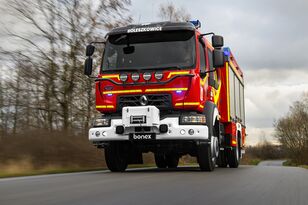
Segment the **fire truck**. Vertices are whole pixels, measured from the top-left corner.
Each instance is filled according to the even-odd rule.
[[[113,29],[106,36],[103,42],[92,42],[86,48],[86,57],[84,71],[85,75],[95,78],[96,100],[96,108],[100,115],[94,121],[93,126],[89,131],[89,140],[98,148],[104,148],[106,164],[112,172],[124,172],[129,164],[143,164],[142,153],[153,152],[157,168],[177,168],[181,156],[188,155],[195,157],[202,171],[213,171],[216,166],[223,167],[237,168],[243,153],[246,135],[245,128],[244,87],[243,73],[229,48],[224,46],[223,37],[212,33],[200,33],[201,24],[199,20],[188,22],[163,22],[133,25]],[[105,44],[99,73],[96,77],[92,76],[94,45],[100,43]]]

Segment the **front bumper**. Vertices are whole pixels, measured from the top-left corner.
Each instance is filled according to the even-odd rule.
[[[143,126],[151,127],[151,132],[156,134],[156,140],[208,140],[208,127],[205,125],[179,125],[179,117],[168,117],[161,120],[159,119],[159,111],[156,107],[154,110],[154,111],[147,115],[146,113],[151,106],[144,106],[142,107],[128,107],[133,109],[135,108],[139,109],[138,111],[134,110],[130,113],[126,112],[122,112],[123,114],[122,119],[111,119],[111,127],[94,127],[89,130],[89,140],[93,142],[124,141],[129,141],[129,133],[139,133],[135,131],[136,125],[131,125],[127,120],[130,116],[126,115],[132,115],[131,113],[138,113],[138,116],[144,112],[147,117],[147,124]],[[168,125],[168,133],[159,133],[159,125],[164,124]],[[126,131],[122,134],[116,134],[116,126],[124,126]],[[195,131],[192,135],[188,132],[191,128]],[[155,109],[157,109],[158,113],[156,111]],[[99,135],[96,134],[99,133]]]

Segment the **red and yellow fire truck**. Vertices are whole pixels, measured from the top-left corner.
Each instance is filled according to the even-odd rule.
[[[94,43],[104,43],[105,47],[99,74],[96,78],[96,109],[102,114],[94,120],[93,127],[89,131],[89,140],[99,148],[104,148],[106,163],[110,171],[124,171],[128,164],[143,164],[142,153],[153,152],[157,168],[177,168],[180,157],[188,154],[197,158],[201,170],[210,171],[214,170],[215,166],[237,168],[243,152],[246,134],[245,129],[244,88],[243,74],[232,53],[228,47],[224,47],[223,37],[210,33],[200,33],[201,22],[197,21],[190,22],[162,22],[127,26],[113,29],[108,33],[104,42],[94,42],[87,46],[86,52],[87,58],[85,62],[85,74],[91,76],[92,70],[94,47]],[[211,44],[206,36],[211,36]]]

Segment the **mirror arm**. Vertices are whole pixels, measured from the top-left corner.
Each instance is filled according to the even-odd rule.
[[[212,69],[214,70],[205,71],[204,73],[209,73],[217,71],[216,70],[216,68]]]
[[[199,38],[202,38],[204,36],[211,35],[215,35],[215,33],[213,32],[208,32],[210,33],[200,34]]]

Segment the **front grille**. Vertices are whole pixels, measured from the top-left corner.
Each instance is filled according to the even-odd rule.
[[[152,94],[148,95],[144,95],[147,99],[148,100],[146,105],[150,105],[155,106],[159,109],[162,110],[167,110],[172,108],[171,97],[171,95],[169,94]],[[117,107],[119,111],[122,110],[123,107],[132,106],[142,106],[140,99],[142,95],[127,95],[123,96],[119,96],[118,99],[118,105]]]

